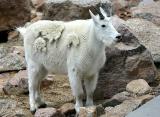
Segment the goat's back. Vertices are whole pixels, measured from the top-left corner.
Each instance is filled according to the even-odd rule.
[[[23,34],[24,40],[25,53],[26,59],[27,61],[31,60],[38,63],[39,64],[43,65],[49,71],[56,73],[67,73],[67,59],[69,55],[69,54],[72,50],[74,47],[75,54],[73,55],[77,56],[81,56],[76,54],[78,54],[83,53],[79,51],[81,51],[87,40],[79,38],[80,37],[84,35],[86,35],[88,28],[87,26],[89,25],[88,20],[87,21],[83,20],[80,20],[69,22],[53,21],[41,20],[27,27],[25,33]],[[74,64],[74,59],[73,62]]]

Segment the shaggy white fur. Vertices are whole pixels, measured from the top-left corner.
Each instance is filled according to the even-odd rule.
[[[47,47],[47,44],[45,40],[43,39],[45,38],[39,37],[34,41],[33,48],[34,48],[36,52],[46,52],[47,50],[46,45]]]
[[[68,34],[66,39],[68,40],[68,47],[71,47],[73,45],[75,47],[79,47],[77,46],[81,43],[80,42],[78,35],[74,33],[69,33],[71,34]]]

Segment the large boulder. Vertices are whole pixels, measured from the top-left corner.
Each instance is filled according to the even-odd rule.
[[[21,94],[28,93],[28,83],[27,74],[25,70],[23,71],[19,71],[14,77],[9,79],[6,83],[5,85],[4,83],[3,90],[5,94],[16,95]]]
[[[123,101],[121,104],[114,107],[106,107],[105,110],[106,112],[104,116],[100,116],[103,117],[124,117],[129,113],[133,111],[139,107],[143,104],[144,104],[146,100],[148,101],[152,99],[154,96],[149,95],[145,95],[145,96],[140,97],[128,100]]]
[[[0,0],[0,31],[6,30],[13,29],[16,27],[23,25],[28,21],[30,20],[30,0],[22,0],[24,1],[20,0]]]
[[[141,0],[111,0],[112,7],[113,13],[119,14],[118,13],[123,9],[125,9],[129,7],[137,6]]]
[[[139,4],[138,6],[142,6],[149,5],[155,2],[153,1],[155,0],[142,0]]]
[[[151,88],[146,81],[142,79],[137,79],[139,80],[134,80],[128,83],[126,87],[126,89],[127,91],[132,93],[135,94],[139,95],[143,95],[151,91]]]
[[[31,0],[33,5],[36,10],[37,11],[41,11],[39,12],[43,11],[44,2],[47,0]]]
[[[145,0],[143,0],[147,2],[142,2],[139,6],[132,8],[131,11],[133,17],[145,19],[152,22],[157,25],[160,26],[160,6],[159,8],[160,4],[160,1],[157,2],[153,2],[152,0],[150,2]]]
[[[147,21],[143,19],[133,18],[135,19],[130,19],[126,21],[126,25],[128,25],[134,34],[138,39],[140,43],[144,45],[151,53],[153,57],[153,60],[156,62],[160,62],[160,45],[159,47],[160,39],[160,27],[157,26],[151,22]]]
[[[125,87],[128,82],[135,79],[144,79],[148,82],[153,82],[157,74],[157,71],[150,53],[144,46],[139,43],[137,38],[135,36],[130,30],[127,26],[122,25],[117,29],[122,35],[122,41],[114,46],[116,47],[114,48],[106,48],[106,54],[107,60],[99,75],[99,79],[96,91],[95,92],[95,99],[100,99],[109,98],[115,94],[117,93],[125,90]]]
[[[43,19],[56,20],[62,20],[66,21],[80,19],[86,19],[90,18],[89,11],[90,8],[95,14],[95,8],[99,9],[99,6],[102,6],[102,8],[107,11],[110,16],[111,12],[111,2],[110,4],[109,0],[86,0],[88,1],[82,0],[46,0],[44,4],[44,12]]]
[[[43,5],[40,6],[43,6],[43,10],[44,16],[43,14],[43,19],[57,20],[61,20],[68,21],[78,19],[86,19],[90,18],[90,16],[88,10],[91,9],[95,14],[96,12],[95,8],[96,9],[99,9],[100,5],[107,13],[109,17],[110,16],[113,14],[116,14],[124,18],[124,17],[128,18],[131,17],[130,13],[128,8],[138,5],[138,3],[142,0],[85,0],[87,1],[83,0],[45,0],[45,1],[43,0]]]
[[[26,65],[25,63],[24,52],[23,47],[19,46],[11,47],[4,46],[0,46],[0,72],[4,72],[9,71],[18,70],[25,69]]]

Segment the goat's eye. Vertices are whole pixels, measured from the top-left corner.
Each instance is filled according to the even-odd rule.
[[[107,26],[105,25],[101,25],[102,28],[103,26],[103,28]]]

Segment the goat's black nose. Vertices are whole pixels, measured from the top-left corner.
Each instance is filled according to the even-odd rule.
[[[123,36],[119,35],[115,37],[118,39],[121,39],[122,37]]]
[[[120,36],[119,34],[117,37],[116,35],[117,42],[120,42],[122,38],[121,34]]]

